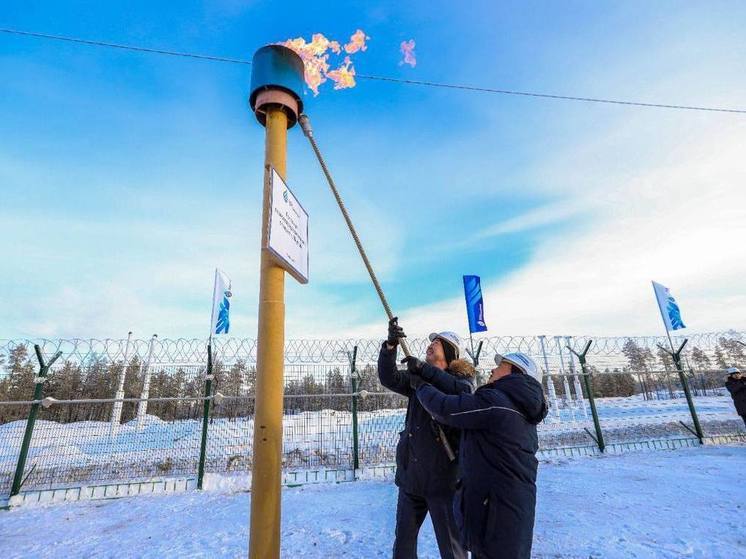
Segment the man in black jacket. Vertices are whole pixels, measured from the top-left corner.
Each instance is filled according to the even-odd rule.
[[[513,353],[503,356],[497,354],[490,379],[473,394],[446,395],[434,385],[422,384],[415,393],[426,410],[443,423],[462,429],[459,463],[460,485],[454,505],[456,518],[464,546],[471,552],[474,559],[530,559],[535,515],[538,437],[535,426],[544,419],[548,410],[541,383],[541,372],[530,357],[522,353]]]
[[[736,411],[743,420],[746,426],[746,379],[737,367],[732,367],[728,369],[728,376],[726,382],[726,387],[730,393],[733,400]]]
[[[475,368],[460,358],[459,338],[452,332],[431,333],[425,363],[413,358],[403,360],[417,375],[397,369],[396,354],[400,338],[406,337],[396,318],[389,321],[389,334],[380,351],[378,362],[378,373],[381,384],[391,390],[409,398],[404,429],[400,434],[396,452],[397,465],[395,482],[399,489],[396,522],[396,532],[393,553],[394,559],[413,559],[417,557],[417,536],[426,515],[430,514],[441,557],[445,559],[466,559],[466,553],[460,543],[452,506],[458,465],[447,455],[441,436],[445,434],[449,446],[456,450],[460,435],[456,429],[439,426],[424,409],[416,397],[413,385],[424,379],[448,394],[472,393]]]

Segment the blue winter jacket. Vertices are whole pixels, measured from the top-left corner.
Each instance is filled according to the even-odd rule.
[[[494,558],[530,559],[535,512],[538,440],[536,426],[546,416],[548,409],[541,385],[529,375],[514,373],[476,389],[474,394],[447,395],[432,385],[423,385],[417,391],[418,398],[427,411],[439,421],[462,430],[459,463],[459,487],[454,505],[456,518],[464,545],[479,556]]]
[[[396,472],[395,483],[405,492],[424,497],[438,497],[451,498],[455,489],[457,474],[457,463],[449,459],[443,446],[437,424],[421,405],[410,385],[410,376],[407,370],[397,370],[397,348],[389,350],[384,342],[379,355],[378,373],[381,384],[391,390],[409,398],[404,429],[399,434],[399,439],[396,450]],[[473,380],[475,369],[465,360],[454,360],[446,371],[425,363],[421,376],[444,393],[452,394],[471,393],[474,387]],[[446,425],[442,428],[452,448],[457,452],[460,435],[459,431]]]

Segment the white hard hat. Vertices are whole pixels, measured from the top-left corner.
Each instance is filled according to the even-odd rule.
[[[737,367],[731,367],[727,369],[727,374],[730,375],[736,374],[741,372],[739,368]]]
[[[540,384],[542,381],[543,373],[537,366],[533,359],[525,353],[519,352],[513,352],[505,355],[497,354],[495,356],[495,362],[498,366],[503,362],[507,362],[519,368],[521,371],[537,380]]]
[[[438,339],[446,343],[454,349],[456,359],[460,358],[462,353],[461,346],[461,342],[460,338],[456,333],[449,331],[444,331],[439,333],[431,333],[428,338],[431,342]]]

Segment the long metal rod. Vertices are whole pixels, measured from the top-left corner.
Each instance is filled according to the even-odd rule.
[[[330,188],[338,205],[372,282],[389,320],[395,317],[394,315],[360,239],[359,236],[336,186],[335,182],[328,168],[315,140],[309,119],[306,114],[302,114],[299,118],[299,122],[305,135],[308,139],[314,152],[325,175]],[[411,353],[405,340],[400,340],[400,344],[405,355],[411,357]]]
[[[309,118],[306,114],[300,114],[299,123],[312,148],[327,179],[329,185],[369,275],[389,320],[395,317],[393,313],[364,248],[354,225],[328,168],[315,140]],[[438,436],[450,460],[455,460],[455,455],[442,428],[436,423],[438,431]],[[400,343],[404,355],[408,357],[412,355],[405,340],[401,338]]]

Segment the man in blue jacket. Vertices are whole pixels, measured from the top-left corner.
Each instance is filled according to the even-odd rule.
[[[408,370],[398,370],[396,356],[400,338],[406,337],[396,318],[389,321],[389,334],[380,351],[378,362],[378,373],[381,384],[391,390],[409,398],[404,429],[400,434],[396,452],[396,484],[399,488],[396,521],[396,532],[393,553],[394,559],[415,559],[417,555],[417,536],[426,515],[430,514],[441,557],[445,559],[466,559],[466,553],[461,544],[453,512],[453,502],[458,464],[448,456],[441,436],[445,435],[449,447],[457,451],[460,434],[456,429],[438,425],[422,406],[416,397],[412,383],[425,379],[446,394],[472,393],[475,370],[468,362],[460,359],[460,342],[458,336],[451,332],[432,333],[429,338],[431,342],[426,352],[426,363],[414,358],[406,358],[407,365],[418,364],[416,377],[412,377]]]
[[[439,421],[462,430],[459,462],[460,486],[453,506],[463,545],[472,552],[473,559],[530,559],[535,515],[538,437],[536,425],[544,419],[548,410],[541,383],[541,372],[530,357],[521,352],[495,356],[496,365],[488,382],[471,394],[448,395],[432,384],[421,383],[416,391],[417,397],[427,411]]]

